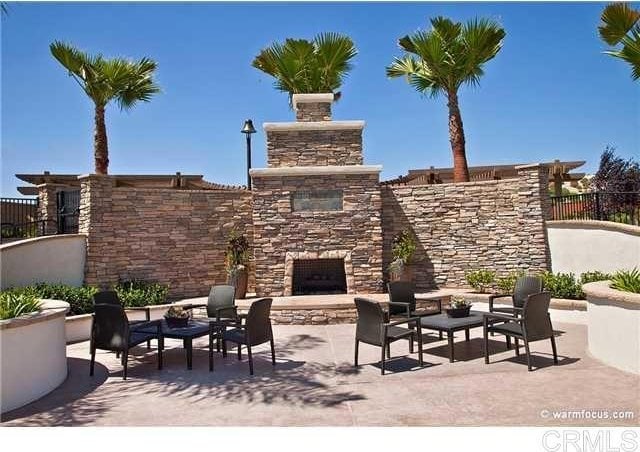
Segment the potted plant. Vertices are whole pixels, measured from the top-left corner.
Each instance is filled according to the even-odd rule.
[[[413,234],[410,230],[406,229],[396,235],[393,240],[392,250],[393,254],[393,260],[388,267],[391,282],[392,281],[411,281],[413,278],[413,273],[412,269],[409,265],[417,247],[416,240]]]
[[[227,249],[225,255],[226,270],[228,275],[228,284],[235,286],[236,290],[236,298],[244,299],[247,291],[248,278],[249,243],[245,236],[234,230],[229,234]]]
[[[167,312],[164,317],[169,328],[180,328],[188,326],[190,315],[189,311],[182,308],[178,306],[171,306]]]
[[[470,315],[470,311],[472,304],[463,297],[459,296],[451,296],[449,308],[445,309],[447,316],[451,318],[458,318],[467,317]]]

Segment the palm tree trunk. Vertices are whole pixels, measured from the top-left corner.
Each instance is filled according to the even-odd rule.
[[[95,110],[95,122],[94,147],[95,173],[106,175],[108,171],[108,166],[109,162],[108,157],[108,146],[105,122],[105,106],[96,105]]]
[[[453,172],[454,182],[469,182],[469,174],[466,157],[465,142],[463,124],[459,108],[457,92],[451,90],[448,94],[449,124],[450,141],[453,154],[454,166]]]

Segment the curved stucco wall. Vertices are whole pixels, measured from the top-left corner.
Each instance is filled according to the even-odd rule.
[[[38,282],[61,283],[76,286],[81,286],[84,279],[84,274],[86,251],[86,236],[81,234],[70,234],[67,235],[46,236],[9,243],[0,246],[0,261],[1,273],[0,288],[27,286]]]
[[[0,320],[0,412],[4,413],[25,405],[47,394],[57,387],[67,378],[67,367],[65,331],[65,314],[69,307],[68,303],[55,300],[43,300],[43,311],[15,319]]]
[[[640,267],[640,227],[609,222],[595,221],[547,221],[547,231],[553,272],[572,273],[579,275],[585,272],[596,270],[609,273],[622,269],[630,269],[634,267]]]
[[[607,364],[625,371],[640,374],[640,294],[619,291],[610,288],[608,281],[585,284],[583,288],[587,298],[588,305],[587,309],[588,343],[589,350],[592,355]]]

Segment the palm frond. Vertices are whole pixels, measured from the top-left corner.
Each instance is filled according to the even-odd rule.
[[[614,3],[607,6],[603,11],[601,17],[601,24],[598,28],[601,37],[608,45],[617,45],[637,23],[640,19],[640,11],[634,9],[627,3]]]
[[[317,36],[311,41],[300,39],[286,39],[284,43],[274,43],[268,47],[261,50],[252,62],[252,66],[275,78],[274,87],[279,90],[291,94],[298,93],[333,92],[342,85],[344,79],[352,67],[351,60],[356,56],[357,51],[352,41],[349,37],[335,33],[324,33]]]

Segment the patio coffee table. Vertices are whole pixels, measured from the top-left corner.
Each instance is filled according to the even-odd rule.
[[[424,328],[447,333],[448,346],[449,350],[449,361],[454,363],[454,354],[453,333],[457,331],[465,330],[465,337],[466,341],[470,341],[469,328],[483,327],[483,312],[471,310],[469,317],[457,318],[449,318],[446,313],[425,317],[421,317],[421,327]]]
[[[167,325],[166,320],[162,319],[162,334],[163,338],[179,339],[183,339],[183,346],[186,352],[187,367],[188,371],[192,369],[192,340],[209,334],[211,321],[202,319],[190,319],[189,324],[185,327],[175,328],[171,328]],[[144,329],[139,330],[144,332]]]

